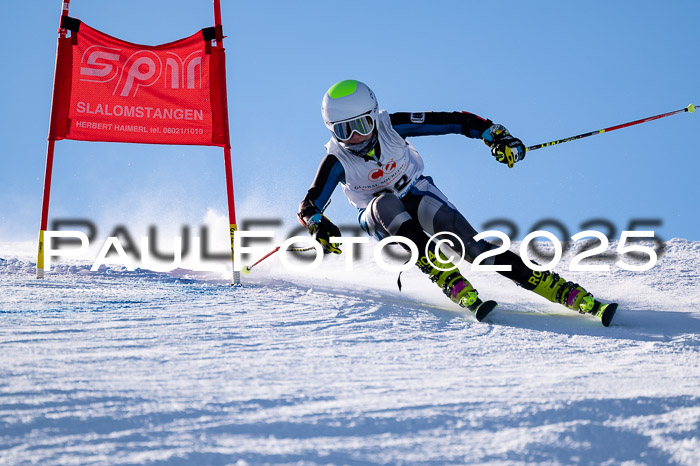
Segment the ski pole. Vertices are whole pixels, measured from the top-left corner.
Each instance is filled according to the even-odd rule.
[[[566,138],[531,146],[526,148],[526,151],[530,151],[550,146],[575,140],[604,133],[631,126],[655,120],[677,114],[687,112],[694,113],[696,105],[690,104],[688,106],[682,109],[634,121],[613,126],[607,128],[594,131]]]
[[[251,269],[269,257],[276,253],[280,250],[281,246],[278,246],[266,254],[261,258],[257,261],[251,265],[243,267],[242,272],[247,275],[251,272]],[[293,248],[288,248],[287,251],[294,252],[302,252],[309,251],[315,249],[313,246],[311,247],[302,248],[300,247]]]
[[[278,246],[266,254],[253,264],[249,266],[245,266],[242,270],[244,274],[249,274],[251,271],[251,269],[269,257],[275,254],[280,250],[281,246]],[[302,248],[298,247],[294,248],[288,248],[287,251],[292,252],[304,252],[309,251],[315,249],[313,246],[311,247]],[[330,204],[332,199],[329,198],[325,205],[321,210],[321,214],[323,214]]]

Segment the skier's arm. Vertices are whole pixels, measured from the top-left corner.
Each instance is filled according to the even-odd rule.
[[[500,162],[506,164],[510,167],[525,157],[526,149],[522,142],[510,134],[505,127],[471,113],[467,112],[439,112],[409,113],[402,112],[390,114],[392,126],[403,138],[414,136],[454,134],[462,134],[471,138],[481,138],[492,150],[492,155]]]
[[[321,214],[324,207],[330,198],[337,184],[345,180],[345,174],[341,163],[334,155],[328,154],[322,161],[319,166],[315,177],[306,195],[299,206],[298,215],[300,220],[306,225],[311,217],[317,214]]]
[[[493,122],[468,112],[424,112],[418,113],[399,112],[390,114],[391,122],[394,129],[403,137],[452,134],[461,134],[471,138],[481,138],[484,132],[493,125]]]

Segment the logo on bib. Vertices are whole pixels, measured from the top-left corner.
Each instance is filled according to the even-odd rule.
[[[377,181],[384,177],[385,174],[390,174],[396,169],[397,165],[396,161],[392,159],[381,168],[375,168],[374,170],[370,171],[368,177],[369,181]]]

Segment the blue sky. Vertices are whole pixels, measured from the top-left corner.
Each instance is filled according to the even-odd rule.
[[[528,146],[700,103],[698,47],[700,43],[700,3],[693,1],[667,2],[496,2],[444,1],[267,2],[222,0],[235,190],[239,226],[249,218],[279,218],[294,227],[296,209],[312,179],[329,135],[320,118],[321,97],[330,85],[345,78],[360,79],[374,89],[381,107],[393,111],[470,111],[505,125]],[[425,159],[426,171],[478,230],[495,218],[508,218],[518,226],[520,240],[538,220],[557,218],[573,236],[589,219],[605,219],[622,231],[634,219],[662,220],[656,230],[661,238],[681,237],[700,241],[700,221],[697,214],[699,160],[695,143],[700,130],[700,115],[685,114],[533,152],[512,170],[494,161],[484,143],[455,135],[417,138],[412,141]],[[86,218],[98,223],[102,237],[116,225],[201,224],[208,208],[226,213],[222,152],[218,148],[59,141],[56,147],[50,218]],[[38,232],[60,0],[36,2],[13,2],[7,6],[0,86],[3,96],[0,186],[0,241],[33,241]],[[213,24],[212,0],[130,1],[72,0],[70,14],[104,32],[135,43],[158,44],[178,39]],[[327,215],[338,224],[353,224],[356,214],[338,188]]]

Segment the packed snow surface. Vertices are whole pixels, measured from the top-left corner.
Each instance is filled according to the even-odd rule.
[[[168,273],[110,268],[90,273],[90,263],[62,263],[42,280],[34,279],[34,263],[10,244],[0,244],[0,464],[120,464],[124,463],[227,464],[233,463],[370,464],[422,463],[674,464],[697,465],[700,459],[700,243],[674,238],[655,267],[645,272],[629,272],[611,264],[608,272],[568,272],[566,259],[555,269],[604,300],[616,300],[621,306],[611,326],[547,302],[492,272],[467,273],[482,296],[500,302],[486,322],[478,323],[450,301],[416,269],[402,274],[403,292],[396,288],[396,275],[382,270],[368,257],[348,272],[342,255],[330,258],[317,271],[301,274],[282,269],[275,256],[254,269],[241,287],[231,287],[224,276],[179,269]]]

